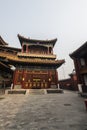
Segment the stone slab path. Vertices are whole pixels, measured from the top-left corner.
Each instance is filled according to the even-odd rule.
[[[87,130],[87,113],[84,102],[84,98],[79,97],[77,93],[68,91],[64,91],[64,93],[60,94],[55,94],[37,95],[22,95],[18,94],[1,96],[0,99],[0,130]]]

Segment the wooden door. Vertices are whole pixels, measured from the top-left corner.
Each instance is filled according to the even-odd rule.
[[[16,70],[14,73],[14,79],[13,80],[14,88],[18,88],[16,89],[21,88],[22,88],[22,81],[23,71],[21,70]]]
[[[41,80],[39,79],[33,79],[33,84],[32,88],[35,89],[40,89],[41,87]]]
[[[25,70],[23,74],[24,80],[22,85],[24,89],[28,89],[32,88],[33,84],[32,83],[32,75],[28,72],[30,71]]]

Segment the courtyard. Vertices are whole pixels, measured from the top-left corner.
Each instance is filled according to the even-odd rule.
[[[84,98],[80,97],[77,92],[65,91],[64,92],[64,93],[51,94],[37,95],[32,95],[26,94],[28,95],[20,94],[11,94],[1,95],[0,98],[0,130],[87,130],[87,113],[84,102]]]

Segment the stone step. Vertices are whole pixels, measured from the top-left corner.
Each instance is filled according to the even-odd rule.
[[[26,94],[26,90],[18,90],[12,89],[14,90],[8,90],[8,94]]]
[[[61,89],[47,89],[47,93],[49,94],[56,93],[63,93],[63,90]]]
[[[44,89],[29,89],[29,94],[34,95],[42,95],[46,93]]]

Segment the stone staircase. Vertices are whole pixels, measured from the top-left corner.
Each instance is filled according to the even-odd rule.
[[[63,93],[63,90],[61,89],[47,89],[47,94],[52,94],[59,93]]]
[[[26,90],[18,89],[15,89],[11,90],[7,90],[7,92],[5,93],[10,94],[26,94]]]
[[[43,94],[46,94],[46,90],[45,89],[29,89],[29,91],[25,93],[29,94],[29,95],[43,95]],[[28,92],[30,92],[28,93]]]
[[[11,89],[13,90],[10,89],[8,90],[7,91],[6,89],[5,94],[19,94],[32,95],[38,95],[51,94],[59,93],[63,93],[63,90],[61,89]]]

